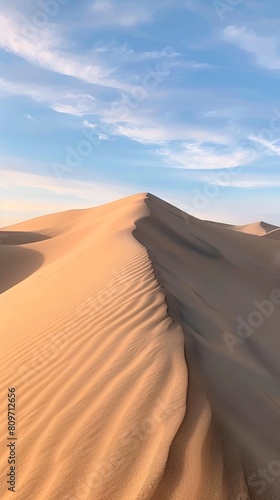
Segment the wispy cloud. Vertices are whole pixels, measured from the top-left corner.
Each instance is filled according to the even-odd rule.
[[[129,90],[130,86],[120,80],[111,77],[113,68],[98,63],[94,64],[90,55],[86,56],[77,55],[60,49],[61,42],[59,37],[53,30],[47,29],[40,29],[34,36],[29,37],[24,28],[26,21],[25,19],[19,19],[16,15],[13,19],[10,13],[5,12],[0,15],[0,48],[12,53],[26,60],[31,63],[50,71],[75,78],[92,84],[124,90]]]
[[[199,126],[188,126],[175,123],[160,123],[156,116],[152,118],[149,104],[144,102],[140,104],[134,103],[132,108],[130,104],[125,101],[101,102],[90,94],[82,93],[69,89],[69,91],[53,87],[43,87],[39,85],[14,83],[0,78],[0,98],[9,95],[23,95],[38,102],[43,102],[51,109],[57,112],[77,116],[84,117],[81,123],[83,127],[96,128],[96,136],[101,140],[107,140],[109,135],[115,137],[120,136],[142,144],[151,145],[162,145],[175,141],[187,141],[210,142],[218,144],[228,144],[231,139],[230,132],[216,130],[212,127],[206,128]],[[91,120],[85,118],[91,116]]]
[[[125,2],[105,0],[97,0],[91,4],[92,20],[92,24],[97,27],[106,26],[111,26],[116,25],[125,28],[130,28],[139,24],[151,22],[153,17],[153,11],[140,4],[129,2]]]
[[[90,123],[88,120],[83,120],[83,126],[87,128],[94,129],[96,130],[96,134],[97,138],[101,141],[104,141],[108,139],[108,135],[103,133],[98,130],[97,124]]]
[[[225,40],[253,56],[253,60],[256,65],[275,70],[280,69],[280,41],[279,37],[273,36],[262,36],[258,35],[252,31],[248,30],[246,26],[242,26],[240,27],[232,25],[225,28],[223,35]]]
[[[100,43],[94,48],[93,53],[97,55],[103,55],[105,54],[114,57],[118,57],[118,60],[129,62],[137,62],[153,60],[167,59],[167,60],[171,59],[176,58],[182,55],[180,52],[176,52],[173,48],[168,46],[161,50],[139,51],[138,52],[130,48],[127,42],[122,45],[117,45],[113,43],[110,43],[106,45]]]
[[[145,144],[163,144],[174,141],[189,141],[193,140],[205,142],[227,143],[230,137],[225,133],[219,133],[218,131],[205,129],[201,127],[190,127],[173,124],[160,124],[148,117],[145,119],[131,116],[129,120],[126,123],[122,124],[112,120],[108,116],[106,120],[107,123],[113,123],[112,132],[115,135],[123,136],[140,143]]]
[[[178,67],[195,70],[204,69],[211,67],[209,63],[195,61],[187,58],[185,54],[174,50],[173,47],[169,46],[159,50],[137,51],[131,48],[127,42],[122,45],[117,45],[112,42],[108,44],[100,43],[92,50],[92,54],[98,57],[102,56],[102,57],[106,56],[110,60],[112,64],[117,60],[119,65],[128,65],[153,62],[155,61],[160,62],[164,62],[168,68]]]
[[[88,114],[96,112],[96,99],[92,95],[88,94],[84,94],[68,92],[61,92],[57,97],[56,102],[50,102],[50,108],[59,113],[82,116]]]
[[[251,135],[250,134],[249,139],[250,140],[261,146],[262,151],[267,154],[271,156],[280,156],[280,139],[276,139],[272,141],[269,141],[261,137],[255,135]]]
[[[96,99],[91,95],[87,93],[81,93],[70,89],[68,90],[64,90],[59,87],[52,86],[46,87],[38,84],[14,82],[0,78],[0,99],[9,96],[16,95],[25,96],[37,102],[46,104],[51,109],[59,113],[63,113],[68,114],[82,116],[96,111]]]
[[[210,147],[199,143],[187,142],[179,146],[177,145],[170,148],[162,148],[158,150],[158,154],[162,156],[168,165],[172,166],[174,168],[193,169],[197,170],[202,169],[218,169],[231,168],[249,164],[252,160],[251,152],[243,149],[225,148],[218,148],[213,145]]]

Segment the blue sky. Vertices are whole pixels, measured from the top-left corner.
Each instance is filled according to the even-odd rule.
[[[280,6],[278,0],[228,0],[220,1],[198,0],[159,0],[136,2],[117,0],[0,0],[0,226],[40,215],[65,209],[89,207],[142,191],[150,191],[198,217],[232,223],[246,223],[262,219],[280,225],[279,191],[280,187],[280,39],[279,32]]]

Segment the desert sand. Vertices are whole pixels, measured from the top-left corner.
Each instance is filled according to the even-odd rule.
[[[0,415],[0,497],[5,499],[14,494],[7,490],[7,388],[16,387],[17,481],[15,497],[21,500],[240,500],[256,499],[275,500],[280,498],[280,461],[279,390],[280,246],[278,228],[262,222],[240,227],[198,220],[150,194],[140,194],[99,207],[49,215],[0,230],[1,382]]]

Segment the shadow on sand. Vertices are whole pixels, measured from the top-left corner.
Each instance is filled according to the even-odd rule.
[[[0,245],[0,293],[4,292],[16,285],[28,277],[41,267],[44,261],[44,257],[40,252],[33,250],[15,246]]]
[[[46,235],[38,233],[29,232],[7,231],[0,231],[0,245],[18,245],[29,244],[50,239],[50,237]]]

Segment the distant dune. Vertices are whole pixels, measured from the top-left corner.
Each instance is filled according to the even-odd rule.
[[[251,234],[259,236],[266,236],[275,231],[279,229],[277,226],[270,224],[267,223],[262,221],[240,226],[220,223],[210,221],[206,221],[204,222],[209,222],[211,224],[229,229],[240,232],[248,234]]]
[[[261,236],[266,235],[273,231],[273,230],[278,229],[278,227],[267,223],[262,221],[242,226],[233,226],[234,229],[241,232],[249,234],[257,235]]]
[[[0,230],[1,377],[0,420],[0,498],[12,498],[7,489],[7,435],[5,417],[7,410],[6,394],[9,387],[15,387],[17,396],[17,499],[22,500],[276,500],[280,498],[280,390],[279,386],[280,356],[279,322],[280,318],[280,257],[279,228],[262,222],[240,227],[198,220],[152,195],[140,194],[96,208],[70,211],[42,217]]]

